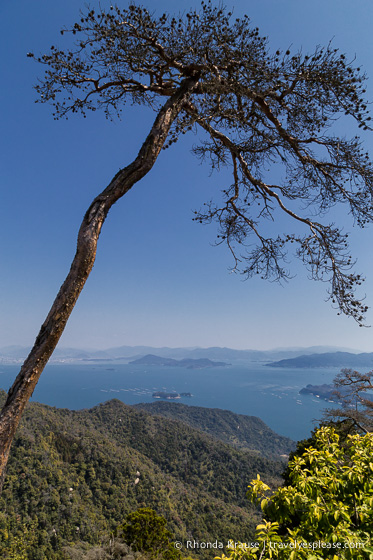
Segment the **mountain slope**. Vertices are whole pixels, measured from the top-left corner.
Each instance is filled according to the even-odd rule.
[[[224,442],[243,450],[249,450],[265,457],[279,459],[279,456],[289,454],[295,447],[295,442],[288,438],[279,435],[273,432],[259,417],[237,414],[227,410],[205,408],[185,405],[180,403],[172,403],[160,401],[153,403],[143,403],[135,405],[136,409],[144,410],[152,414],[174,419],[184,422],[193,428],[198,429]]]
[[[165,517],[177,541],[189,538],[204,540],[233,538],[242,540],[252,536],[257,514],[244,498],[248,483],[257,473],[272,486],[280,482],[279,475],[283,468],[282,464],[269,461],[249,452],[244,452],[218,441],[180,422],[155,416],[125,405],[119,401],[111,401],[88,410],[74,411],[52,408],[34,402],[28,406],[13,445],[3,492],[0,502],[0,554],[6,550],[9,537],[23,534],[23,523],[32,528],[32,533],[37,535],[37,560],[58,560],[63,558],[62,547],[69,543],[83,542],[93,545],[117,526],[129,512],[144,506],[151,507]]]

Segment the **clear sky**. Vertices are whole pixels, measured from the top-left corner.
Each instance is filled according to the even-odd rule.
[[[196,139],[191,137],[163,153],[151,173],[111,210],[100,239],[96,264],[61,340],[60,345],[93,348],[141,344],[157,346],[222,346],[263,349],[284,346],[334,345],[373,351],[373,329],[360,328],[350,319],[339,317],[326,300],[326,286],[307,280],[307,275],[296,262],[292,268],[297,277],[284,286],[257,280],[243,281],[239,275],[230,274],[231,259],[226,247],[213,247],[216,226],[202,226],[192,222],[193,212],[213,196],[214,191],[224,186],[224,177],[214,176],[191,155],[190,148]],[[73,116],[67,121],[53,121],[51,107],[34,103],[36,95],[32,87],[44,69],[26,57],[26,52],[43,53],[53,44],[64,45],[59,29],[78,20],[81,3],[77,0],[21,0],[0,3],[2,65],[0,94],[1,102],[0,339],[0,347],[11,344],[27,345],[32,343],[60,285],[67,273],[75,250],[76,236],[81,218],[92,200],[118,170],[132,160],[146,135],[154,116],[142,108],[130,111],[123,120],[113,123],[96,113],[86,117]],[[227,3],[237,17],[247,13],[263,35],[267,35],[272,48],[301,47],[306,52],[333,39],[334,45],[357,60],[371,78],[368,82],[368,98],[373,99],[373,74],[372,37],[373,5],[371,0],[280,0],[231,0]],[[359,233],[348,220],[345,231],[352,231],[353,254],[358,258],[357,268],[368,277],[363,287],[368,305],[373,306],[372,227]],[[141,4],[158,11],[186,10],[200,4],[194,0],[147,0]],[[366,146],[372,155],[373,134],[366,136]],[[367,322],[373,325],[373,313],[370,309]],[[346,122],[345,134],[352,132]],[[95,0],[89,4],[94,8],[99,3]],[[110,5],[102,0],[101,7]]]

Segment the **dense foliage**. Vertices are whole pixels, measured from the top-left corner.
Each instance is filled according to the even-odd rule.
[[[178,540],[215,538],[219,534],[223,538],[253,534],[258,517],[254,509],[244,502],[245,481],[253,477],[257,471],[277,485],[282,465],[233,448],[179,422],[153,416],[125,405],[119,401],[110,402],[86,411],[61,410],[34,403],[28,406],[16,438],[0,503],[0,557],[11,558],[10,551],[27,548],[28,560],[59,560],[63,558],[63,549],[69,547],[83,552],[93,546],[100,548],[113,530],[123,523],[127,515],[141,507],[150,507],[167,520],[168,527]]]
[[[239,414],[226,410],[189,406],[179,403],[173,403],[162,401],[151,403],[140,403],[134,407],[150,413],[182,421],[189,425],[236,447],[252,451],[256,451],[259,455],[273,459],[288,455],[294,448],[295,442],[274,432],[258,417]]]
[[[170,531],[166,527],[166,520],[149,508],[142,508],[128,515],[126,521],[118,527],[117,532],[131,547],[134,551],[139,551],[148,553],[151,559],[161,558],[164,560],[179,560],[181,555],[179,551],[174,547],[172,541],[173,537]]]
[[[263,483],[259,476],[252,482],[248,493],[252,501],[259,503],[266,519],[258,526],[254,541],[256,546],[248,547],[239,545],[231,550],[229,559],[259,559],[275,558],[292,560],[305,558],[312,560],[325,558],[340,559],[373,559],[372,529],[373,525],[373,434],[347,436],[342,446],[338,435],[332,427],[323,427],[316,432],[313,439],[315,445],[305,449],[302,455],[294,457],[289,466],[289,484],[278,489],[272,496],[268,497],[269,486]]]

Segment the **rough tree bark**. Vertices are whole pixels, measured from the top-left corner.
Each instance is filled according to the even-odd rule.
[[[95,261],[98,240],[103,223],[112,205],[129,191],[133,185],[146,175],[152,168],[166,140],[172,124],[198,82],[198,76],[194,75],[184,79],[181,85],[160,110],[148,135],[134,161],[116,174],[110,183],[94,200],[87,211],[82,222],[78,236],[76,253],[69,272],[56,297],[47,317],[40,330],[33,347],[23,365],[13,385],[9,391],[6,402],[0,414],[0,493],[3,486],[6,466],[12,441],[24,409],[33,392],[43,370],[54,350],[63,332],[72,311],[92,269]]]

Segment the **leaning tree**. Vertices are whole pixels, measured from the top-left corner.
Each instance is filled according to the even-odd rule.
[[[232,178],[217,198],[194,216],[198,222],[218,222],[218,243],[226,243],[234,258],[234,267],[248,277],[258,274],[262,278],[280,280],[287,277],[285,262],[288,246],[303,261],[312,278],[329,282],[329,296],[334,305],[361,324],[366,307],[355,295],[355,288],[363,279],[351,269],[354,263],[348,252],[347,236],[337,224],[327,222],[325,215],[336,204],[346,204],[357,226],[373,221],[373,167],[357,136],[348,139],[334,135],[332,124],[341,117],[348,115],[364,130],[369,128],[363,72],[330,44],[324,48],[318,47],[311,55],[269,50],[267,42],[250,23],[249,18],[235,19],[224,8],[203,2],[200,11],[191,11],[177,18],[166,15],[156,17],[143,8],[131,4],[128,9],[88,10],[72,28],[60,32],[75,35],[66,51],[52,45],[49,53],[39,57],[29,52],[30,57],[45,66],[45,75],[36,87],[41,102],[52,103],[56,118],[103,109],[109,119],[120,116],[126,101],[153,108],[156,118],[135,160],[119,171],[89,206],[79,230],[76,253],[69,272],[36,339],[35,343],[9,393],[0,417],[0,477],[2,481],[12,439],[25,406],[62,333],[94,263],[101,228],[111,206],[151,170],[162,149],[170,146],[184,133],[201,131],[200,142],[193,152],[214,169],[229,168]],[[282,225],[273,236],[274,226],[266,228],[266,220],[277,222],[279,215],[288,217],[289,229],[284,233]],[[275,165],[279,181],[274,183],[270,171]]]

